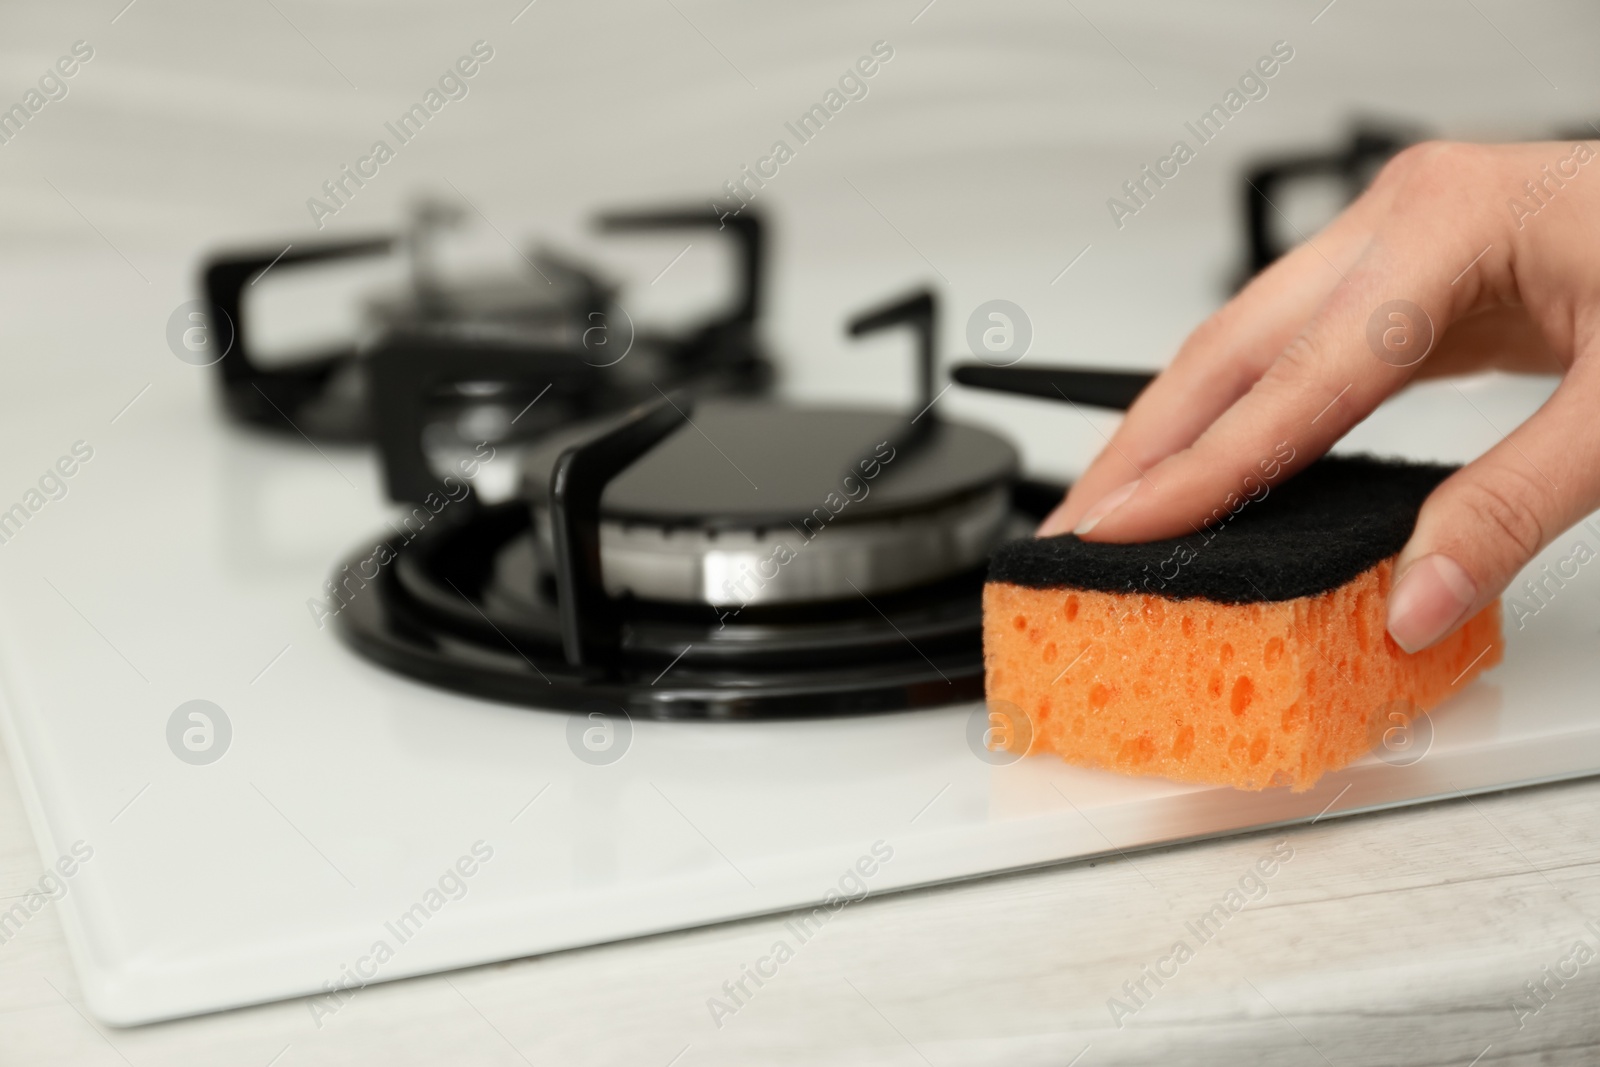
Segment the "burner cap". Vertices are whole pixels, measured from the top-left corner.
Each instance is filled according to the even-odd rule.
[[[730,605],[798,603],[873,595],[945,578],[982,563],[998,541],[1013,533],[1008,493],[1018,471],[1018,455],[1003,438],[973,426],[932,420],[909,427],[903,415],[882,409],[796,408],[773,404],[703,401],[680,428],[609,483],[601,502],[601,565],[607,594],[665,601]],[[526,493],[534,508],[538,543],[546,559],[553,553],[548,512],[550,471],[565,446],[596,431],[592,424],[544,442],[525,459]]]

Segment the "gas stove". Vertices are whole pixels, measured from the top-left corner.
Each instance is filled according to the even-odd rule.
[[[482,316],[395,318],[339,364],[364,400],[314,434],[311,410],[336,411],[335,393],[310,389],[292,428],[271,436],[215,419],[177,367],[145,394],[109,373],[17,411],[13,431],[68,448],[91,427],[71,489],[5,543],[0,579],[0,721],[45,862],[92,847],[56,907],[89,1008],[101,1020],[126,1025],[298,996],[311,1023],[354,968],[374,982],[822,904],[862,855],[878,857],[871,894],[1582,774],[1600,769],[1589,597],[1579,581],[1509,637],[1505,663],[1425,722],[1426,735],[1329,777],[1307,794],[1247,793],[1131,778],[990,750],[981,692],[978,591],[989,547],[1025,532],[1060,496],[1062,481],[1031,477],[1016,443],[1056,432],[1074,404],[1124,408],[1149,378],[1129,371],[965,364],[952,373],[962,386],[1040,397],[1049,407],[938,387],[936,300],[917,292],[854,320],[855,333],[900,329],[915,353],[915,395],[904,407],[786,402],[715,375],[651,379],[636,349],[611,367],[539,332]],[[1354,431],[1354,448],[1460,462],[1544,401],[1538,382],[1459,383],[1484,418],[1468,412],[1454,385],[1421,385]],[[451,398],[513,396],[516,436],[494,437],[451,415]],[[794,299],[808,309],[838,303],[817,281],[838,265],[814,261],[798,272]],[[99,352],[122,352],[127,323],[90,314]],[[742,336],[724,320],[661,337],[661,345]],[[38,483],[36,456],[0,456],[13,487]],[[464,857],[476,871],[463,893],[433,892]],[[421,906],[428,917],[398,940],[388,927]],[[1571,552],[1561,539],[1529,571]],[[1076,338],[1090,353],[1106,333]]]

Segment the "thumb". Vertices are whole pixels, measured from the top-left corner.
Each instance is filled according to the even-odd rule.
[[[1600,430],[1581,398],[1591,387],[1580,388],[1571,374],[1538,412],[1483,456],[1446,479],[1424,502],[1413,534],[1396,561],[1396,579],[1388,601],[1387,629],[1398,645],[1410,654],[1441,640],[1499,596],[1525,564],[1560,533],[1579,521],[1600,503]]]

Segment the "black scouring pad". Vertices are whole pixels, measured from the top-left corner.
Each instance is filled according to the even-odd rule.
[[[1202,531],[1186,537],[1136,544],[1085,542],[1071,534],[1010,542],[999,547],[991,562],[988,580],[1039,589],[1073,588],[1112,593],[1145,593],[1173,599],[1198,598],[1228,604],[1280,601],[1321,594],[1345,584],[1384,559],[1394,556],[1411,536],[1422,502],[1456,467],[1354,456],[1322,458],[1294,477],[1274,484],[1257,477],[1219,505]]]

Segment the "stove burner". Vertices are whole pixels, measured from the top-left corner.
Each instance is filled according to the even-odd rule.
[[[497,336],[508,348],[520,345],[539,353],[546,371],[557,358],[568,370],[568,381],[586,388],[599,379],[588,372],[620,364],[606,347],[613,331],[631,337],[637,329],[615,300],[615,290],[581,265],[543,251],[532,256],[529,274],[449,279],[438,267],[433,249],[439,231],[459,214],[424,204],[407,235],[229,253],[212,258],[203,274],[211,321],[228,325],[234,344],[219,362],[226,411],[237,420],[280,432],[301,433],[315,440],[362,441],[372,437],[369,351],[358,343],[316,353],[281,367],[268,367],[251,348],[245,289],[271,269],[280,273],[318,264],[383,256],[403,247],[408,254],[413,278],[407,291],[372,299],[366,309],[371,333],[454,330]],[[734,393],[765,391],[773,371],[755,336],[766,247],[762,222],[749,214],[727,229],[739,250],[738,289],[732,307],[684,334],[643,334],[633,339],[630,365],[613,370],[592,402],[579,405],[577,411],[614,410],[647,399],[650,376],[671,381],[705,378]],[[468,440],[535,437],[572,413],[555,413],[553,404],[524,424],[514,419],[535,397],[517,377],[494,380],[452,382],[427,399],[434,436]],[[716,214],[701,210],[611,214],[598,220],[606,233],[717,226]]]
[[[417,441],[422,395],[453,378],[528,380],[528,362],[482,346],[430,345],[413,338],[374,357],[380,433],[390,494],[399,501],[432,501],[439,513],[414,536],[402,534],[352,553],[329,586],[334,625],[355,651],[391,669],[449,689],[541,707],[615,710],[662,718],[747,718],[903,709],[977,698],[982,690],[981,591],[987,555],[1003,537],[1025,535],[1060,498],[1062,488],[1021,481],[1015,449],[990,431],[940,420],[931,410],[934,310],[932,296],[919,294],[857,321],[856,332],[910,325],[919,339],[919,415],[694,398],[687,393],[664,394],[643,408],[564,429],[524,457],[525,497],[493,506],[455,492],[429,467]]]

